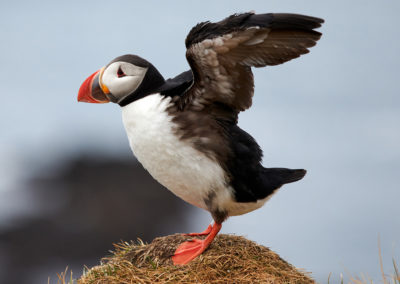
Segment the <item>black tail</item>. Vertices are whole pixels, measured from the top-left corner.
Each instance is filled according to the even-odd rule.
[[[264,168],[263,181],[266,187],[268,188],[272,188],[276,189],[282,186],[283,184],[295,182],[302,179],[305,175],[306,174],[306,170],[302,169],[298,169],[276,168]]]

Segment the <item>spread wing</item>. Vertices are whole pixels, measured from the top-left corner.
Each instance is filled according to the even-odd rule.
[[[262,14],[246,13],[233,15],[217,23],[206,22],[196,25],[189,33],[186,39],[186,45],[187,49],[186,56],[193,72],[194,82],[181,99],[182,107],[203,108],[206,104],[219,103],[225,104],[237,112],[245,110],[251,106],[254,89],[253,75],[250,67],[261,67],[280,64],[309,52],[308,48],[313,47],[322,35],[313,29],[320,27],[324,20],[317,18],[294,14]]]

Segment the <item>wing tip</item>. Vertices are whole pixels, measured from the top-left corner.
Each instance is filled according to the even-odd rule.
[[[282,13],[275,13],[274,15],[273,13],[274,19],[274,28],[286,28],[288,27],[293,28],[297,28],[311,30],[315,29],[320,28],[325,21],[324,19],[316,17],[305,15],[300,14]]]

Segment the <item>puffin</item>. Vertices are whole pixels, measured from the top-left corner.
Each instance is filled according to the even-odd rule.
[[[254,138],[238,126],[238,114],[251,106],[254,92],[254,83],[252,68],[279,65],[309,52],[309,48],[314,46],[322,34],[315,30],[323,24],[323,19],[299,14],[277,13],[258,14],[250,12],[232,15],[218,22],[202,22],[193,27],[185,39],[186,57],[191,69],[167,81],[152,64],[139,56],[130,54],[119,56],[87,78],[82,84],[78,92],[78,101],[90,103],[117,103],[121,108],[123,122],[131,149],[138,160],[154,179],[184,201],[210,212],[214,222],[203,232],[186,234],[194,238],[179,245],[171,259],[175,265],[187,264],[206,250],[220,230],[223,222],[229,217],[245,214],[261,207],[283,185],[301,180],[307,174],[305,169],[267,168],[262,165],[262,151]]]

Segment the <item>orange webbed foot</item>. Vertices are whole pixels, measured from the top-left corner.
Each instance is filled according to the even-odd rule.
[[[204,240],[197,239],[193,239],[185,242],[178,246],[175,253],[172,257],[173,263],[176,265],[184,265],[188,263],[195,258],[201,254],[206,250],[220,230],[221,228],[221,224],[215,223],[214,225],[210,225],[204,232],[200,233],[193,233],[187,235],[208,235]]]
[[[175,253],[172,257],[173,263],[176,265],[185,265],[198,256],[207,248],[204,240],[194,239],[183,243],[176,249]]]

